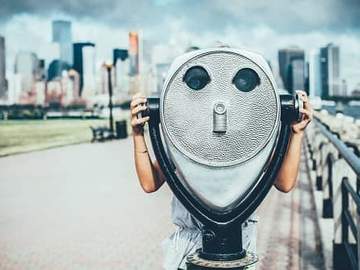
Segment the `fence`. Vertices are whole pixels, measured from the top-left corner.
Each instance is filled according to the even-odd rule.
[[[307,133],[306,140],[310,157],[310,165],[316,173],[316,189],[322,191],[322,217],[328,219],[333,219],[334,228],[333,243],[333,266],[335,270],[344,269],[355,269],[359,270],[360,245],[358,245],[358,239],[360,239],[360,197],[359,193],[360,181],[360,164],[358,144],[350,141],[344,141],[340,133],[333,130],[325,123],[318,118],[315,118],[314,123]]]

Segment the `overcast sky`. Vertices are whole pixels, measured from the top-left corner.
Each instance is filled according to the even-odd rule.
[[[307,52],[333,42],[341,47],[341,76],[347,79],[351,90],[360,80],[360,0],[288,0],[174,0],[67,0],[0,0],[0,35],[5,36],[7,49],[7,65],[10,72],[13,68],[14,56],[18,50],[28,50],[36,52],[39,57],[51,60],[55,50],[51,42],[51,19],[70,19],[73,23],[73,41],[94,41],[97,47],[97,58],[99,63],[105,59],[110,58],[112,47],[128,47],[128,30],[141,30],[144,37],[155,45],[155,57],[158,62],[167,61],[191,45],[203,47],[213,46],[218,40],[236,47],[246,47],[260,52],[277,66],[277,49],[293,45],[304,48]]]

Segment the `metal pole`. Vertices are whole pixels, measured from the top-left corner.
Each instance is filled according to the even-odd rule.
[[[111,133],[111,136],[115,135],[114,134],[113,117],[113,108],[112,97],[113,93],[112,89],[111,74],[111,66],[107,66],[108,78],[108,82],[109,100],[109,106],[110,114],[109,121],[109,125]]]
[[[341,214],[342,222],[342,243],[348,242],[348,223],[345,214],[345,210],[346,212],[349,208],[348,201],[348,194],[344,182],[346,178],[342,180],[342,186],[341,184],[342,192],[342,216]]]

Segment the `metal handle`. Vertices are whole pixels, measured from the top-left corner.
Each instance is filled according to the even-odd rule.
[[[303,102],[298,93],[297,93],[293,95],[289,94],[282,94],[280,95],[281,105],[281,119],[283,122],[290,123],[295,121],[296,122],[300,122],[302,119],[303,114],[301,113],[301,109],[303,109]]]
[[[137,113],[137,117],[138,119],[141,118],[148,116],[149,116],[149,111],[148,107],[145,111],[141,111]],[[147,103],[141,103],[137,106],[142,106],[147,105]]]

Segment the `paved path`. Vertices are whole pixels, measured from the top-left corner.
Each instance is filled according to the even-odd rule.
[[[266,270],[281,270],[285,269],[294,270],[324,270],[324,262],[320,245],[319,228],[316,222],[316,213],[310,186],[310,182],[304,160],[303,160],[300,167],[299,179],[296,188],[291,192],[286,194],[278,192],[274,187],[260,207],[258,214],[260,217],[260,221],[258,225],[258,237],[257,242],[258,252],[261,260],[257,269]]]
[[[161,269],[161,254],[160,241],[174,229],[170,221],[170,201],[171,195],[167,187],[154,194],[144,194],[139,187],[134,172],[130,139],[108,143],[88,144],[78,145],[0,158],[0,269],[36,270],[41,269],[51,270],[109,269],[146,270]],[[304,262],[312,262],[300,269],[317,269],[318,261],[312,261],[318,251],[309,244],[304,249],[305,239],[313,237],[311,215],[303,218],[303,212],[311,213],[311,205],[308,198],[300,194],[308,194],[302,180],[297,191],[289,194],[282,194],[273,189],[258,213],[260,217],[258,240],[259,255],[262,259],[257,269],[299,269]],[[307,259],[301,258],[306,250]]]

